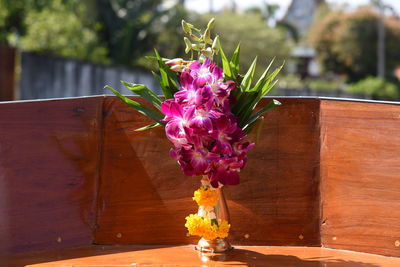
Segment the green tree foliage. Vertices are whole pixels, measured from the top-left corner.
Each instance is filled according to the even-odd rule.
[[[27,15],[24,22],[29,26],[21,40],[21,47],[26,50],[43,52],[65,57],[69,57],[89,60],[93,62],[107,62],[107,48],[101,44],[95,29],[95,23],[89,20],[85,20],[90,12],[88,3],[84,4],[79,1],[70,1],[66,4],[60,0],[54,0],[45,7],[31,10]]]
[[[377,13],[368,8],[362,8],[356,11],[350,12],[338,11],[332,12],[316,23],[310,34],[310,39],[317,51],[318,57],[325,71],[337,73],[346,75],[350,81],[355,81],[377,73],[377,59],[378,17]],[[398,45],[400,42],[400,20],[393,18],[385,18],[386,39],[386,47],[385,52],[387,73],[393,73],[394,68],[400,64],[400,50]]]
[[[30,0],[0,0],[0,44],[9,44],[8,38],[10,33],[14,33],[23,34],[25,30],[25,25],[23,21],[26,9],[26,5],[30,5]]]
[[[22,49],[32,51],[48,53],[55,55],[89,60],[93,62],[107,62],[107,51],[105,46],[101,42],[97,35],[97,31],[100,25],[96,20],[96,10],[94,0],[79,1],[75,0],[0,0],[0,43],[8,45],[20,45]]]
[[[361,94],[365,94],[371,96],[375,99],[386,100],[395,100],[399,99],[400,95],[400,85],[395,83],[390,82],[380,78],[374,77],[368,77],[355,83],[351,84],[347,87],[347,91],[351,93]]]
[[[160,8],[161,0],[97,0],[100,18],[104,26],[102,34],[110,52],[110,56],[114,63],[128,65],[132,65],[136,59],[148,51],[152,49],[156,40],[156,35],[153,26],[154,21],[162,16],[165,12]]]
[[[256,75],[260,75],[264,69],[266,69],[271,60],[275,57],[276,66],[281,64],[285,59],[289,57],[292,46],[292,42],[286,38],[285,31],[280,28],[272,28],[267,26],[264,19],[261,14],[253,13],[235,13],[228,11],[218,14],[204,14],[200,18],[204,25],[211,17],[215,17],[218,22],[215,27],[215,31],[221,36],[220,42],[224,50],[227,55],[232,55],[239,41],[241,44],[241,66],[245,71],[249,68],[256,54],[259,58],[256,70]]]

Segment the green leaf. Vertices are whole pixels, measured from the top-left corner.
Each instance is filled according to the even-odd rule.
[[[250,124],[247,124],[243,129],[243,131],[247,134],[249,134],[256,125],[258,125],[257,129],[256,138],[256,142],[260,141],[259,140],[259,136],[261,132],[261,129],[259,128],[262,128],[263,124],[264,117],[262,116]]]
[[[146,59],[158,61],[160,59],[155,56],[145,56]],[[171,59],[167,58],[161,58],[163,62],[169,61]]]
[[[275,86],[278,81],[279,80],[275,80],[273,83],[269,83],[264,86],[261,92],[262,92],[262,96],[261,98],[268,94],[269,91]]]
[[[170,68],[166,65],[165,64],[157,51],[158,50],[155,50],[155,54],[158,61],[159,68],[160,74],[160,79],[157,79],[160,84],[160,86],[166,99],[173,98],[174,93],[178,91],[177,83],[173,77],[177,78],[176,77],[176,73],[170,70]]]
[[[258,86],[257,86],[248,92],[252,92],[257,93],[257,97],[253,98],[253,102],[247,106],[245,110],[244,110],[239,113],[239,117],[241,118],[241,122],[240,127],[246,125],[242,123],[246,122],[250,117],[252,112],[257,105],[260,100],[274,87],[277,82],[277,80],[271,83],[271,82],[277,75],[280,71],[282,69],[283,65],[281,67],[277,68],[274,72],[267,76],[262,80],[262,87]]]
[[[153,123],[155,124],[151,124],[134,130],[137,131],[143,131],[154,128],[158,127],[163,126],[162,124],[158,123]]]
[[[110,86],[108,86],[108,85],[104,87],[110,90],[119,98],[124,102],[142,114],[150,118],[159,123],[161,123],[161,120],[165,117],[160,113],[156,111],[155,111],[150,108],[143,105],[124,96]]]
[[[230,62],[230,66],[234,76],[236,77],[239,73],[239,67],[240,49],[240,43],[239,43],[236,48],[233,54],[232,58]]]
[[[254,75],[257,60],[257,56],[256,56],[251,65],[249,69],[245,75],[240,85],[241,91],[248,91],[251,85],[252,79]]]
[[[123,81],[121,81],[122,84],[131,91],[139,95],[143,98],[145,99],[155,107],[160,110],[161,110],[161,105],[162,101],[154,92],[149,89],[144,85],[140,84],[135,84]]]
[[[223,69],[223,71],[227,80],[232,80],[234,78],[232,74],[232,70],[231,69],[230,64],[221,46],[220,47],[220,51],[222,63]]]
[[[252,104],[258,96],[258,93],[256,92],[243,92],[239,99],[238,97],[238,99],[237,102],[232,105],[232,112],[237,116],[242,119],[241,114],[242,114],[251,107]]]
[[[258,91],[263,86],[267,79],[266,80],[266,76],[275,59],[276,58],[272,59],[270,63],[266,69],[257,82],[255,86],[251,91]]]
[[[211,225],[215,225],[214,224],[218,226],[219,226],[217,219],[211,219]]]
[[[261,115],[281,105],[281,103],[277,100],[273,99],[273,100],[269,102],[266,106],[262,108],[249,118],[249,120],[244,122],[243,121],[244,125],[243,129],[245,129],[247,128],[259,119]]]
[[[265,113],[277,107],[282,105],[281,102],[275,99],[273,99],[273,100],[269,102],[266,106],[262,108],[253,115],[257,116],[260,116]]]

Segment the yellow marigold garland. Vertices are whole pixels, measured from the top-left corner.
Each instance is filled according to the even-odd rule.
[[[203,187],[194,192],[194,195],[193,200],[200,206],[214,206],[216,205],[219,198],[216,190],[208,189],[207,189]]]
[[[187,228],[190,235],[198,236],[202,237],[207,240],[213,240],[217,238],[224,238],[228,236],[230,225],[226,220],[216,219],[212,220],[206,216],[204,217],[197,214],[191,214],[186,217],[186,222],[185,227]],[[213,207],[217,205],[219,198],[217,191],[206,187],[202,187],[195,191],[193,199],[199,206],[208,207]]]
[[[186,226],[188,230],[190,235],[194,235],[202,237],[208,240],[213,240],[217,238],[223,238],[227,237],[229,232],[230,226],[226,220],[219,220],[218,225],[214,223],[208,218],[204,218],[196,214],[192,214],[186,217],[186,222],[185,226]]]

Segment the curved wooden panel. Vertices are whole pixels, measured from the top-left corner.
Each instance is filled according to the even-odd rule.
[[[184,177],[175,161],[170,157],[168,151],[172,147],[161,128],[143,132],[137,132],[133,130],[150,122],[115,98],[107,98],[104,107],[104,136],[101,181],[99,195],[98,218],[95,242],[109,244],[176,244],[193,242],[197,239],[186,237],[185,216],[196,211],[197,206],[191,199],[193,192],[199,185],[199,177]],[[319,245],[319,197],[318,193],[319,163],[319,141],[318,120],[319,100],[311,99],[304,100],[292,99],[283,99],[284,108],[275,110],[267,115],[262,139],[249,154],[249,161],[242,175],[242,185],[235,187],[230,187],[225,190],[230,208],[232,221],[232,240],[239,244],[304,245]]]
[[[335,101],[323,101],[321,107],[321,187],[323,220],[321,233],[324,246],[394,256],[400,256],[400,116],[400,105]]]
[[[97,170],[98,164],[101,112],[103,97],[89,98],[0,104],[0,254],[49,248],[91,244],[94,221]]]

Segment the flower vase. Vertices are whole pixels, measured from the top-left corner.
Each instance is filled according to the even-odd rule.
[[[218,197],[217,204],[214,206],[199,206],[198,215],[204,217],[206,212],[208,216],[212,213],[212,217],[208,219],[215,219],[220,222],[225,220],[229,225],[230,219],[229,212],[226,200],[224,194],[222,186],[215,189],[210,186],[207,180],[203,178],[202,183],[203,187],[208,187],[209,190],[216,190]],[[220,237],[210,240],[205,239],[207,238],[202,237],[198,242],[198,243],[195,247],[195,249],[201,252],[221,253],[226,252],[233,249],[229,242],[226,238],[220,238]],[[215,213],[215,218],[213,217]]]

